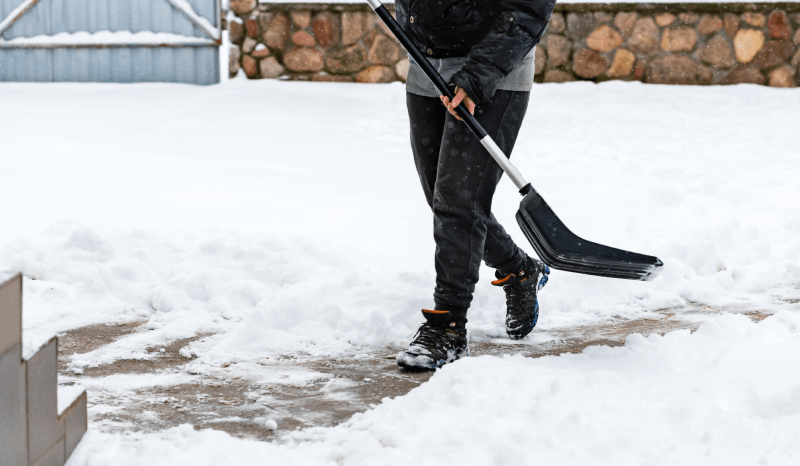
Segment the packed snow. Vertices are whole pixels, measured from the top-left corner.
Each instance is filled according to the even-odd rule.
[[[540,359],[481,357],[461,361],[439,372],[424,386],[337,427],[292,433],[283,445],[266,445],[185,427],[160,433],[123,436],[91,431],[70,464],[106,464],[111,456],[132,464],[190,461],[205,464],[273,458],[277,464],[407,462],[435,463],[446,456],[470,464],[520,464],[540,457],[546,464],[711,462],[788,464],[798,449],[797,309],[800,296],[800,171],[794,141],[800,93],[755,86],[681,87],[612,82],[537,85],[512,159],[572,230],[590,240],[661,257],[667,266],[655,282],[618,281],[554,271],[541,296],[541,322],[523,345],[550,341],[554,330],[618,319],[659,318],[661,309],[706,322],[697,333],[680,332],[647,338],[632,336],[624,348],[589,348],[584,354]],[[25,346],[44,341],[56,332],[98,323],[145,321],[144,328],[97,351],[75,355],[68,365],[75,372],[121,359],[153,359],[152,348],[202,333],[216,334],[188,345],[180,354],[193,358],[190,373],[118,377],[101,383],[135,386],[179,383],[227,362],[247,363],[268,355],[301,353],[315,357],[358,354],[378,348],[402,349],[423,319],[419,310],[432,305],[433,274],[431,220],[411,159],[403,86],[232,80],[218,86],[144,85],[8,84],[0,85],[2,157],[0,176],[0,270],[25,274]],[[483,268],[468,326],[472,340],[504,341],[504,294],[488,284],[492,271]],[[495,197],[494,212],[516,240],[530,251],[513,218],[520,199],[513,185],[504,178]],[[757,325],[742,316],[708,316],[719,311],[781,313]]]

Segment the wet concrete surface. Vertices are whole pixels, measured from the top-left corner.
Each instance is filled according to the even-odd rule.
[[[263,425],[268,418],[279,423],[279,432],[303,427],[336,425],[380,403],[383,398],[402,396],[429,379],[434,373],[418,373],[399,370],[394,360],[395,350],[376,350],[356,357],[314,358],[301,355],[276,358],[247,366],[227,364],[198,375],[186,369],[191,360],[179,355],[179,350],[202,335],[163,345],[164,351],[151,360],[121,360],[111,364],[87,368],[80,374],[70,373],[68,363],[71,355],[91,351],[138,331],[140,322],[116,325],[99,325],[81,328],[59,335],[59,368],[63,381],[98,387],[97,381],[119,374],[138,374],[142,377],[158,374],[185,376],[185,382],[169,385],[155,385],[140,389],[89,389],[90,421],[94,427],[104,431],[156,431],[188,423],[200,428],[213,428],[227,432],[234,436],[267,440],[276,436]],[[700,324],[700,319],[690,319],[690,313],[677,314],[663,309],[650,318],[634,320],[613,319],[602,324],[560,329],[547,333],[555,338],[543,344],[522,343],[501,339],[471,342],[472,356],[518,354],[529,357],[576,353],[593,345],[621,346],[629,334],[660,334],[681,329],[695,330]],[[718,309],[698,308],[696,313],[718,313]],[[762,320],[767,314],[748,313],[753,320]],[[292,373],[306,375],[297,382],[291,382]]]
[[[87,353],[103,347],[115,341],[120,338],[136,331],[144,322],[128,322],[130,323],[93,325],[76,329],[63,334],[59,334],[59,339],[58,343],[59,349],[59,373],[64,374],[67,369],[68,356],[76,353],[81,354]]]

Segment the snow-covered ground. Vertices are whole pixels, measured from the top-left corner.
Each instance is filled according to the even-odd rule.
[[[125,449],[123,462],[176,464],[180,456],[204,464],[272,458],[279,464],[365,464],[436,463],[445,456],[470,464],[664,463],[792,464],[791,455],[800,456],[800,379],[797,374],[800,283],[800,168],[795,141],[800,92],[752,86],[676,87],[614,82],[535,86],[527,119],[512,159],[573,231],[593,241],[660,256],[667,266],[653,283],[618,281],[554,271],[541,297],[542,315],[537,331],[522,344],[549,342],[552,330],[622,318],[646,318],[663,309],[707,322],[698,332],[632,339],[623,349],[592,348],[582,355],[538,359],[480,357],[444,369],[418,390],[356,417],[346,426],[296,433],[282,445],[264,445],[188,428],[134,437],[90,432],[71,464],[104,464]],[[247,362],[275,354],[300,352],[321,357],[406,345],[422,318],[418,310],[430,306],[433,283],[431,220],[411,160],[402,86],[234,80],[219,86],[147,85],[5,84],[0,87],[0,219],[0,269],[25,272],[25,339],[29,350],[51,333],[96,323],[145,320],[148,329],[71,360],[73,371],[122,359],[154,358],[144,349],[203,332],[217,334],[184,348],[196,372],[228,362]],[[489,285],[490,270],[484,269],[469,319],[473,340],[503,337],[503,293]],[[509,181],[503,179],[494,202],[495,213],[521,245],[526,243],[513,218],[520,198]],[[688,314],[696,309],[782,313],[756,325],[743,317]]]
[[[316,428],[288,433],[280,444],[241,440],[213,430],[194,431],[188,424],[156,434],[121,436],[90,431],[69,465],[208,465],[231,464],[328,465],[551,465],[795,465],[800,457],[800,333],[800,314],[784,311],[756,325],[741,315],[717,316],[691,336],[688,330],[647,338],[633,334],[623,348],[589,347],[583,354],[527,359],[519,356],[500,358],[485,356],[447,366],[427,382],[405,396],[389,400],[335,428]]]

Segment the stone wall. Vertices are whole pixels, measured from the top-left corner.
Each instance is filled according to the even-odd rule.
[[[657,84],[728,84],[751,83],[781,87],[795,87],[800,83],[798,69],[800,62],[800,3],[644,4],[558,4],[545,36],[537,48],[535,81],[540,82],[634,80]],[[275,78],[299,80],[379,83],[405,80],[408,64],[404,50],[366,4],[257,4],[256,0],[231,0],[227,24],[233,44],[230,55],[230,76],[243,72],[248,78]]]
[[[235,16],[228,15],[227,25],[233,45],[230,55],[230,71],[231,77],[242,71],[248,78],[278,78],[298,80],[382,83],[404,80],[408,69],[408,61],[402,48],[391,33],[366,4],[256,4],[256,0],[231,0],[230,7]]]

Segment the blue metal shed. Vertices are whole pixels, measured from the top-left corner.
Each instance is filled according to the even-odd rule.
[[[221,0],[0,0],[0,81],[35,82],[175,82],[207,85],[220,82],[219,45],[221,41]]]

